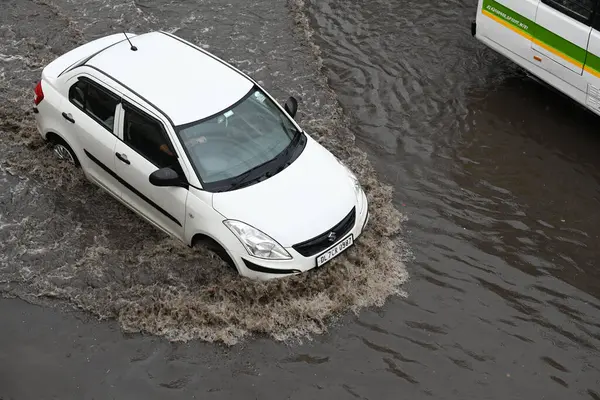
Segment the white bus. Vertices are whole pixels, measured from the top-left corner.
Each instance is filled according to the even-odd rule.
[[[522,67],[533,75],[562,92],[600,116],[600,0],[479,0],[476,18],[472,23],[471,32],[477,39]]]

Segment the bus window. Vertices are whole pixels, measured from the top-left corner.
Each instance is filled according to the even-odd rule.
[[[596,0],[540,0],[544,3],[558,11],[569,16],[574,19],[589,26],[590,24],[594,9],[596,4]]]

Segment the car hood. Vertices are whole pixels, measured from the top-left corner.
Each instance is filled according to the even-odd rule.
[[[301,155],[288,167],[274,176],[256,184],[234,191],[213,194],[213,207],[226,218],[240,221],[250,225],[273,238],[284,247],[290,247],[295,244],[312,238],[330,229],[344,218],[357,203],[353,180],[343,165],[338,162],[334,156],[309,136],[306,145]]]

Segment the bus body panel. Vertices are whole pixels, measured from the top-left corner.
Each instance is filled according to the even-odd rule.
[[[506,49],[497,43],[486,37],[478,37],[479,40],[493,50],[501,54],[528,71],[547,84],[555,88],[582,105],[586,107],[586,94],[539,66],[513,53],[505,51]]]
[[[586,90],[585,84],[581,77],[583,73],[591,27],[572,18],[545,4],[540,2],[535,20],[536,24],[533,34],[532,46],[535,51],[545,56],[551,62],[541,62],[541,66],[575,86],[582,91]]]
[[[533,27],[533,21],[535,17],[538,5],[540,0],[479,0],[477,19],[477,26],[478,34],[486,37],[494,41],[518,55],[526,59],[532,59],[533,54],[530,31]]]
[[[553,0],[478,0],[478,9],[473,33],[477,39],[492,49],[511,60],[540,79],[600,116],[600,4],[596,12],[598,23],[593,25],[590,21],[582,22],[582,18],[576,19],[546,5]],[[588,0],[593,1],[596,8],[596,0]]]
[[[586,85],[585,91],[586,93],[586,105],[592,110],[597,113],[600,113],[600,56],[600,32],[595,28],[591,32],[585,68],[584,68],[583,79]]]

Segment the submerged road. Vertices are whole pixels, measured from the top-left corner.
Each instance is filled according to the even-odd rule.
[[[0,236],[0,301],[0,399],[155,399],[224,398],[296,399],[600,399],[600,171],[598,118],[525,76],[518,68],[472,39],[468,26],[475,13],[476,0],[388,2],[335,0],[245,3],[89,0],[74,3],[67,0],[5,1],[0,18],[0,144],[3,149]],[[122,28],[137,32],[163,28],[200,44],[259,79],[283,101],[290,93],[300,97],[300,120],[337,154],[350,157],[378,207],[384,208],[365,243],[343,259],[354,266],[346,271],[340,266],[282,291],[243,284],[212,264],[198,272],[199,261],[207,258],[173,244],[112,200],[55,162],[34,135],[28,111],[33,84],[45,62],[79,43]],[[206,312],[216,303],[225,305],[222,314]],[[379,254],[370,264],[363,257]],[[264,307],[282,300],[283,307]]]

